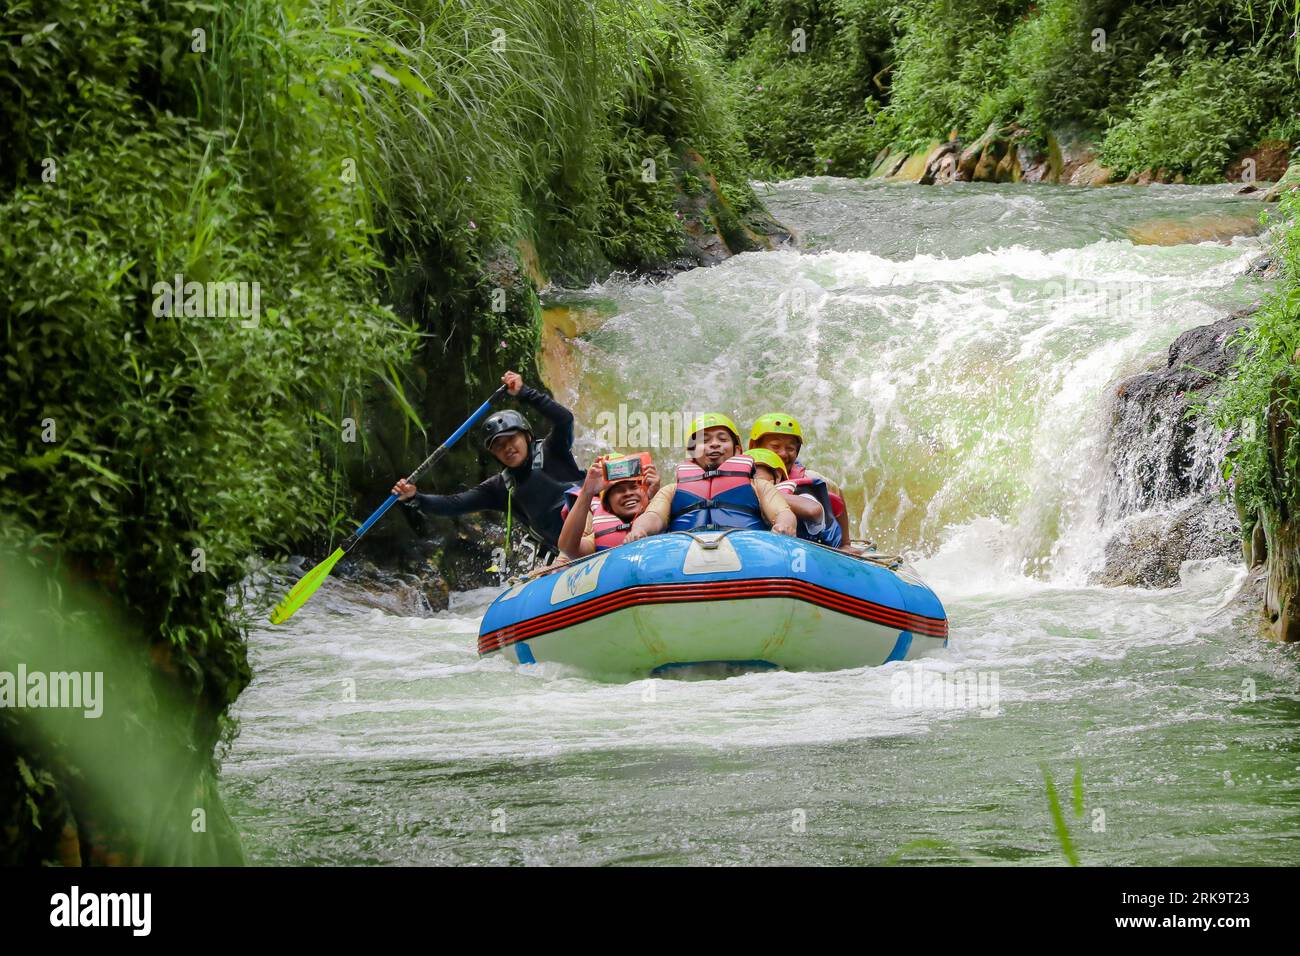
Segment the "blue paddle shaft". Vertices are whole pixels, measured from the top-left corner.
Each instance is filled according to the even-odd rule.
[[[407,477],[406,481],[414,483],[417,477],[438,461],[451,447],[457,443],[488,410],[492,403],[507,389],[503,384],[448,438]],[[360,539],[386,512],[398,499],[397,494],[391,494],[343,544],[342,549],[346,554]]]

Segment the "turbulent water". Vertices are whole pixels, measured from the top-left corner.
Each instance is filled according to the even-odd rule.
[[[711,681],[599,682],[554,668],[475,659],[474,635],[491,590],[456,595],[451,609],[431,619],[394,618],[325,593],[285,627],[253,633],[254,680],[236,708],[243,729],[224,765],[224,793],[254,863],[1062,863],[1066,852],[1053,826],[1045,776],[1053,778],[1072,846],[1082,864],[1289,864],[1300,846],[1300,654],[1260,639],[1249,620],[1225,606],[1244,574],[1228,561],[1185,564],[1180,587],[1158,591],[1090,586],[1110,530],[1099,517],[1106,476],[1106,387],[1161,354],[1177,334],[1251,303],[1268,289],[1243,273],[1260,246],[1251,224],[1260,207],[1225,187],[1076,188],[972,185],[917,187],[817,178],[763,187],[770,209],[801,234],[801,250],[743,255],[656,285],[616,280],[558,297],[583,332],[552,365],[552,387],[578,411],[581,456],[619,439],[595,424],[611,417],[723,408],[743,419],[777,407],[799,414],[810,433],[806,460],[844,485],[857,527],[887,549],[906,550],[945,603],[953,625],[950,647],[922,663],[825,674],[764,673]],[[656,448],[662,465],[677,452]]]

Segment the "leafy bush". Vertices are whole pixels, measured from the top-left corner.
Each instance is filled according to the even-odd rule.
[[[338,474],[354,450],[340,439],[344,422],[377,401],[415,420],[402,380],[425,374],[432,405],[450,405],[446,383],[474,383],[503,361],[527,369],[537,349],[537,298],[527,282],[506,315],[487,308],[498,261],[516,259],[515,243],[533,239],[552,264],[607,260],[631,263],[675,250],[682,234],[673,209],[673,158],[688,145],[704,154],[736,210],[752,202],[744,152],[689,6],[663,0],[556,2],[545,0],[408,0],[142,4],[131,0],[16,0],[8,6],[0,66],[0,305],[5,331],[3,394],[11,425],[0,437],[0,547],[22,554],[57,580],[64,571],[107,596],[161,670],[183,688],[190,722],[177,730],[194,758],[190,778],[159,797],[158,818],[189,826],[167,801],[206,806],[214,799],[212,746],[229,727],[226,710],[248,680],[243,615],[227,603],[251,556],[314,542],[347,526],[350,502]],[[29,738],[20,749],[0,745],[2,782],[0,824],[34,834],[36,797],[67,794],[77,827],[102,816],[75,796],[78,768]],[[158,296],[178,273],[185,281],[258,283],[258,318],[166,313]],[[663,159],[658,186],[639,180],[646,155]],[[82,833],[85,841],[135,841],[141,834]],[[422,335],[426,344],[418,367],[409,362]],[[20,840],[43,855],[49,844]]]
[[[888,89],[889,51],[894,37],[889,4],[878,0],[770,3],[750,0],[733,6],[723,26],[734,110],[749,148],[769,178],[809,173],[866,174],[877,151],[889,141],[878,125],[878,113]],[[803,30],[805,52],[793,51],[795,29]]]
[[[1192,54],[1179,65],[1158,54],[1144,71],[1142,85],[1131,107],[1132,114],[1111,126],[1102,142],[1101,161],[1121,173],[1157,166],[1185,174],[1191,182],[1216,181],[1237,150],[1252,144],[1276,98],[1285,89],[1288,79],[1281,64],[1248,56],[1232,56],[1217,52],[1203,56]]]
[[[1209,407],[1217,427],[1226,435],[1228,446],[1223,473],[1237,506],[1248,522],[1256,516],[1287,513],[1300,498],[1300,428],[1285,429],[1286,443],[1276,464],[1270,458],[1268,422],[1271,414],[1295,422],[1300,421],[1300,378],[1295,374],[1297,352],[1300,348],[1300,230],[1297,226],[1300,198],[1293,192],[1283,199],[1274,223],[1280,226],[1273,250],[1279,261],[1283,278],[1277,291],[1267,299],[1235,340],[1236,356],[1231,374],[1215,391]]]
[[[1103,0],[910,0],[892,5],[869,0],[750,0],[734,5],[724,24],[739,119],[750,147],[772,174],[823,171],[863,173],[880,147],[915,150],[954,131],[970,141],[992,124],[1020,123],[1041,149],[1051,131],[1067,127],[1099,135],[1109,127],[1108,160],[1127,168],[1166,166],[1206,179],[1217,161],[1265,136],[1292,138],[1300,125],[1288,105],[1298,90],[1295,32],[1300,10],[1276,0],[1193,0],[1156,4]],[[789,52],[789,30],[798,23],[809,27],[809,53],[797,57]]]

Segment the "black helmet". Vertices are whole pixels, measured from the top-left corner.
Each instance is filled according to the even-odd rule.
[[[526,418],[519,412],[512,410],[506,410],[494,414],[487,419],[482,427],[484,448],[489,450],[492,443],[497,437],[518,432],[525,432],[532,439],[532,430]]]

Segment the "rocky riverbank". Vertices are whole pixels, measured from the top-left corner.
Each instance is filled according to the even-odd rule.
[[[1108,475],[1100,511],[1101,522],[1117,528],[1106,545],[1104,566],[1097,574],[1098,584],[1158,588],[1177,585],[1182,561],[1240,554],[1240,525],[1233,508],[1223,497],[1220,473],[1225,444],[1210,421],[1193,411],[1231,366],[1233,336],[1245,326],[1253,310],[1243,310],[1212,324],[1187,331],[1175,340],[1165,357],[1148,370],[1121,380],[1110,394],[1110,439],[1107,453]]]
[[[1145,185],[1156,183],[1183,184],[1185,176],[1165,168],[1149,168],[1120,174],[1101,163],[1099,147],[1093,135],[1077,129],[1052,130],[1039,139],[1031,130],[1017,124],[1001,125],[994,123],[975,139],[965,143],[954,133],[945,141],[935,141],[922,150],[908,152],[885,148],[874,158],[869,177],[929,184],[960,182],[1017,182],[1091,186],[1118,184]],[[1241,183],[1244,191],[1259,191],[1261,183],[1271,184],[1262,199],[1276,202],[1284,191],[1300,186],[1300,166],[1291,166],[1292,143],[1269,139],[1243,151],[1223,168],[1224,181]]]
[[[1115,528],[1106,546],[1104,564],[1094,579],[1102,585],[1160,588],[1178,585],[1182,562],[1228,556],[1244,562],[1251,573],[1234,603],[1242,609],[1255,608],[1262,631],[1285,643],[1300,640],[1300,521],[1290,506],[1248,514],[1232,504],[1221,474],[1229,440],[1212,423],[1210,409],[1216,392],[1233,372],[1238,334],[1248,326],[1256,309],[1247,309],[1183,334],[1172,344],[1166,357],[1150,369],[1120,381],[1111,393],[1108,465],[1110,473],[1101,509],[1102,522]],[[1269,465],[1279,484],[1293,422],[1283,402],[1275,402],[1267,415]],[[1256,267],[1265,272],[1273,265],[1265,256]],[[1278,380],[1274,390],[1284,392],[1290,382]]]

